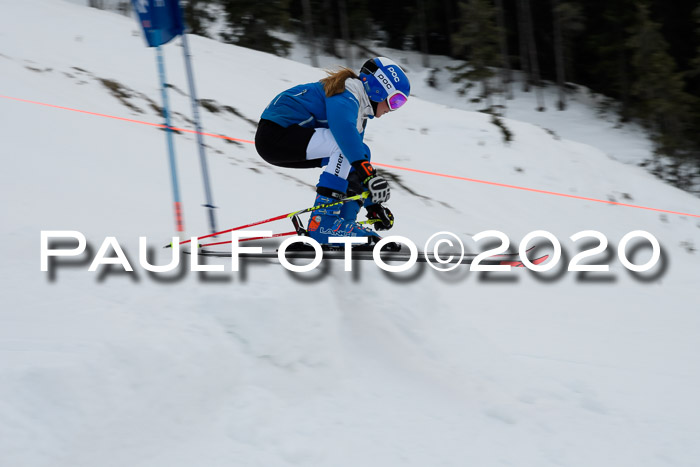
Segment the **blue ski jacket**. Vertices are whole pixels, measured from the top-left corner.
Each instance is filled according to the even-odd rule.
[[[373,118],[373,110],[362,83],[359,79],[350,78],[345,81],[345,92],[327,98],[322,83],[318,82],[298,85],[277,95],[266,108],[260,117],[274,122],[286,128],[294,124],[308,128],[329,128],[343,154],[350,163],[360,160],[370,160],[371,155],[368,147],[363,141],[367,118]]]

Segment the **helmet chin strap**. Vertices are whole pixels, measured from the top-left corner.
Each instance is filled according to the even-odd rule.
[[[376,116],[377,112],[377,110],[379,103],[371,100],[370,101],[373,111],[373,115]]]

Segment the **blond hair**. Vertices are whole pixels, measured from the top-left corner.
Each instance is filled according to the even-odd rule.
[[[325,70],[328,76],[320,80],[323,85],[326,96],[329,97],[339,94],[345,91],[345,81],[350,78],[359,79],[359,76],[352,70],[346,67],[340,67],[340,69],[336,71],[329,70]]]

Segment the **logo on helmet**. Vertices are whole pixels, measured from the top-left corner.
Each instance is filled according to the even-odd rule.
[[[390,92],[394,87],[390,80],[389,79],[381,70],[377,70],[374,75],[377,80]]]
[[[395,82],[399,82],[400,80],[400,76],[399,78],[398,74],[393,67],[387,67],[387,70],[391,73],[393,77]]]

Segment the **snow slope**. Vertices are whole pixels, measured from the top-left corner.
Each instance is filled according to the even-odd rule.
[[[293,275],[274,262],[247,263],[241,272],[151,275],[138,266],[138,236],[146,236],[160,265],[169,259],[160,247],[172,236],[171,196],[162,129],[4,98],[0,98],[2,157],[0,357],[0,465],[15,466],[368,465],[693,466],[699,457],[700,413],[696,400],[700,387],[698,268],[698,218],[617,206],[395,170],[391,207],[398,219],[394,232],[421,244],[437,230],[457,233],[472,252],[484,250],[468,237],[490,228],[504,231],[515,245],[530,231],[544,229],[559,237],[568,260],[581,249],[567,238],[580,230],[601,230],[610,240],[612,255],[593,258],[611,265],[611,272],[582,275],[557,270],[539,275],[524,270],[480,275],[463,267],[446,274],[426,267],[391,275],[366,262],[345,273],[341,263],[326,263],[319,271]],[[367,134],[376,162],[538,189],[700,215],[700,200],[654,179],[640,169],[615,162],[595,143],[558,139],[530,121],[506,120],[516,139],[508,146],[487,116],[416,98],[400,111],[369,123]],[[0,95],[156,123],[162,121],[150,103],[160,104],[154,52],[145,47],[136,22],[110,13],[50,0],[0,1]],[[277,92],[295,83],[318,80],[324,73],[299,63],[191,36],[199,96],[237,111],[202,112],[205,131],[250,141],[260,112]],[[308,206],[318,173],[265,166],[250,144],[206,138],[220,227],[229,227]],[[104,267],[91,274],[88,255],[47,273],[39,271],[39,239],[41,230],[77,230],[85,234],[94,255],[105,236],[116,236],[137,272]],[[207,229],[195,139],[185,133],[175,137],[188,234],[205,234]],[[616,259],[615,247],[625,233],[640,229],[650,231],[663,245],[663,265],[639,278],[632,275]],[[175,125],[188,128],[190,112],[180,46],[165,46]],[[636,254],[635,262],[644,263],[650,252]]]
[[[611,104],[602,96],[594,93],[584,87],[570,83],[566,94],[567,110],[563,112],[557,110],[558,90],[553,84],[545,82],[540,89],[546,111],[536,111],[539,104],[537,94],[533,87],[526,93],[522,88],[523,78],[517,70],[512,73],[511,99],[504,99],[503,94],[495,94],[490,103],[498,107],[500,113],[512,119],[522,120],[544,128],[555,136],[589,144],[594,140],[595,146],[612,158],[627,163],[636,164],[649,160],[653,154],[653,145],[643,128],[631,123],[621,123],[613,110],[603,110]],[[410,72],[412,80],[412,95],[443,105],[464,110],[478,111],[488,106],[483,100],[472,101],[478,96],[479,85],[463,95],[458,92],[464,83],[453,83],[451,69],[464,63],[446,56],[429,56],[427,69],[423,64],[423,55],[414,51],[400,51],[384,48],[375,42],[368,49],[378,55],[391,57]],[[285,39],[293,43],[290,53],[290,59],[308,64],[312,63],[309,47],[304,43],[294,42],[295,37],[290,34],[279,34]],[[318,66],[331,68],[338,64],[337,57],[322,54],[317,57]],[[354,66],[359,67],[368,52],[352,46]]]

